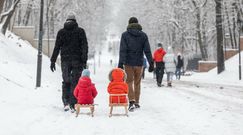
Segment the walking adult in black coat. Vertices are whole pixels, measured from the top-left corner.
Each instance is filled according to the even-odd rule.
[[[69,110],[69,106],[70,107],[72,112],[74,112],[74,106],[76,102],[76,100],[72,93],[78,81],[83,69],[86,68],[88,49],[88,45],[86,35],[84,29],[80,28],[77,23],[74,15],[72,14],[70,15],[69,15],[65,23],[64,24],[64,28],[60,29],[58,33],[56,39],[55,47],[53,53],[51,57],[51,65],[50,67],[53,72],[55,71],[55,63],[60,51],[61,59],[61,65],[63,81],[62,84],[62,98],[64,106],[65,111]]]
[[[133,111],[135,107],[138,108],[140,107],[139,103],[140,95],[140,86],[143,67],[144,55],[145,54],[148,61],[150,65],[149,67],[149,71],[152,72],[154,68],[152,56],[150,47],[147,35],[142,31],[142,27],[141,26],[138,22],[137,18],[133,17],[132,16],[129,20],[129,24],[127,28],[127,32],[126,30],[122,35],[120,43],[119,62],[118,67],[123,69],[124,68],[127,75],[127,79],[126,82],[128,83],[129,89],[128,98],[129,96],[129,111]]]
[[[176,79],[180,80],[181,74],[181,69],[182,69],[184,64],[183,59],[180,53],[179,53],[177,57],[176,65],[176,69],[175,76],[176,74]]]

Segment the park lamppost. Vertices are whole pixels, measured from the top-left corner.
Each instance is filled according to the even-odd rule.
[[[239,39],[238,44],[239,58],[239,80],[241,80],[241,41],[240,43],[241,35],[241,30],[243,25],[242,24],[243,22],[240,17],[240,13],[238,12],[237,16],[238,20],[237,18],[237,23],[239,30]]]
[[[38,50],[37,65],[37,72],[36,83],[36,87],[40,87],[41,85],[41,76],[42,60],[42,46],[43,30],[43,12],[44,0],[41,0],[40,11],[40,16],[39,31],[39,37],[38,46]]]

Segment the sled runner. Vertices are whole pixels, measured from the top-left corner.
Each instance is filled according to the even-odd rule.
[[[110,103],[109,104],[110,108],[110,112],[109,117],[111,117],[113,115],[121,115],[128,116],[128,107],[127,109],[128,105],[127,100],[128,102],[127,98],[127,94],[110,94]],[[124,107],[125,111],[125,114],[112,114],[113,108],[114,107]],[[125,95],[126,101],[125,103],[121,103],[120,101],[121,97],[124,97]],[[115,102],[112,102],[113,97],[117,97],[118,101],[117,99],[117,102],[113,103]]]
[[[94,114],[94,108],[95,104],[77,104],[75,105],[76,111],[76,116],[77,118],[80,112],[80,108],[90,108],[91,115],[93,118]]]

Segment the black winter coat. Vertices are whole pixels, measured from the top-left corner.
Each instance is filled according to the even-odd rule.
[[[147,59],[150,64],[153,62],[152,57],[150,46],[147,35],[142,30],[142,26],[136,23],[131,23],[133,24],[129,24],[127,28],[127,31],[123,33],[121,39],[120,44],[119,65],[139,66],[143,66],[143,55],[145,54]]]
[[[59,30],[58,34],[57,34],[55,46],[53,52],[51,59],[52,60],[50,61],[55,63],[58,56],[60,50],[61,56],[61,61],[66,61],[77,60],[81,62],[86,64],[87,60],[88,49],[88,45],[86,35],[84,29],[83,29],[79,27],[78,26],[77,22],[73,20],[69,20],[65,22],[64,27],[63,29]]]
[[[179,54],[177,57],[177,63],[176,68],[182,68],[184,64],[183,65],[183,60]]]

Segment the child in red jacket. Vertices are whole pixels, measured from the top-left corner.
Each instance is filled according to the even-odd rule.
[[[111,94],[127,94],[128,92],[128,86],[126,82],[125,83],[126,78],[126,74],[123,70],[119,68],[116,68],[112,70],[109,75],[109,80],[111,81],[108,86],[108,93]],[[111,103],[127,103],[127,99],[125,95],[123,96],[110,96],[109,101]]]
[[[82,72],[82,74],[76,87],[73,93],[75,97],[77,100],[77,104],[92,104],[94,103],[94,99],[97,95],[97,91],[94,84],[92,82],[90,78],[90,71],[88,69],[84,69]]]

